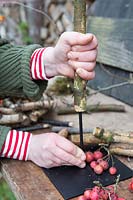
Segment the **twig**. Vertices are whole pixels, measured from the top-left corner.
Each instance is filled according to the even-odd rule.
[[[114,186],[114,191],[116,194],[117,190],[117,187],[120,180],[120,173],[117,177],[116,182]]]
[[[99,92],[108,90],[113,88],[118,87],[129,84],[133,84],[133,75],[131,72],[130,74],[130,78],[127,79],[127,78],[119,76],[114,74],[108,70],[107,71],[107,67],[106,69],[101,62],[99,64],[102,69],[103,70],[110,76],[115,77],[122,80],[126,80],[127,81],[116,84],[108,86],[109,87],[100,88],[94,92],[93,92],[88,95],[93,95],[99,93]]]
[[[86,113],[95,112],[125,112],[125,108],[124,105],[108,104],[95,104],[93,105],[87,105],[86,108]],[[65,107],[61,108],[63,107],[58,107],[57,111],[58,115],[65,114],[74,114],[76,113],[74,107],[72,105],[70,106]]]
[[[133,79],[132,81],[128,81],[119,83],[117,84],[111,85],[107,87],[100,88],[94,92],[93,92],[88,95],[93,95],[99,93],[99,92],[108,90],[114,88],[126,85],[131,84],[133,84]]]
[[[7,124],[5,125],[11,124],[22,123],[27,121],[28,123],[28,119],[29,120],[27,116],[21,113],[17,113],[19,114],[5,115],[0,115],[0,124],[4,125]]]
[[[40,117],[41,117],[49,111],[46,109],[40,109],[42,110],[38,110],[32,111],[29,115],[29,117],[32,122],[37,122]]]
[[[79,129],[74,127],[67,127],[68,132],[71,134],[78,134],[79,133]],[[62,130],[62,129],[66,127],[63,127],[53,126],[52,129],[53,132],[58,132]],[[84,128],[84,133],[88,133],[88,134],[93,132],[93,129],[89,128]]]
[[[61,136],[67,138],[68,136],[68,132],[67,128],[65,128],[61,130],[57,133]]]
[[[0,113],[10,115],[10,114],[14,114],[16,112],[11,108],[0,107]]]
[[[21,131],[32,131],[36,130],[45,129],[50,127],[49,124],[42,124],[44,125],[37,124],[39,125],[28,126],[26,127],[16,128],[16,130]]]
[[[31,102],[22,103],[14,104],[12,105],[11,108],[18,112],[19,111],[28,111],[33,110],[31,111],[38,109],[50,109],[54,107],[55,106],[55,102],[52,100],[39,100],[41,101]]]

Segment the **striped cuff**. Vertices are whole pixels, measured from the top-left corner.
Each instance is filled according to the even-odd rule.
[[[37,80],[48,80],[53,77],[47,77],[45,70],[45,67],[43,59],[43,55],[45,52],[47,48],[38,48],[40,49],[36,49],[33,53],[31,57],[30,64],[31,75],[32,79]]]
[[[18,131],[14,130],[10,130],[7,135],[6,139],[3,145],[0,153],[0,157],[10,158],[14,159],[23,160],[27,160],[29,148],[29,144],[32,136],[32,134],[28,132]]]

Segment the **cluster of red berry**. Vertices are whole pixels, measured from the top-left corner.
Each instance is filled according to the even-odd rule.
[[[108,160],[109,159],[103,159],[106,157],[104,157],[102,152],[99,150],[94,151],[93,153],[90,151],[86,152],[86,162],[89,163],[90,167],[93,169],[96,174],[102,174],[104,170],[105,170],[109,169],[109,173],[112,175],[115,175],[117,173],[117,169],[113,166],[109,167]],[[108,158],[107,156],[106,158]]]
[[[132,177],[130,184],[129,182],[128,188],[130,192],[133,192],[133,179]]]
[[[114,186],[109,186],[102,188],[104,187],[94,186],[92,189],[88,189],[84,191],[84,194],[78,197],[78,200],[125,200],[127,199],[123,198],[118,197],[118,196],[115,191]]]
[[[118,195],[116,191],[117,183],[118,185],[118,181],[117,179],[115,186],[110,185],[112,186],[103,187],[100,183],[100,186],[95,186],[91,189],[86,189],[84,192],[84,194],[78,197],[78,200],[127,200],[124,198],[118,197]],[[107,154],[105,157],[103,154],[100,150],[97,150],[93,152],[89,151],[86,152],[86,162],[89,163],[90,167],[93,169],[96,174],[102,174],[104,170],[106,170],[108,169],[110,174],[113,175],[114,175],[117,173],[117,169],[113,166],[113,161],[112,160],[112,165],[110,168],[109,165],[109,157],[111,156],[107,149]],[[133,177],[128,187],[129,191],[133,192]]]

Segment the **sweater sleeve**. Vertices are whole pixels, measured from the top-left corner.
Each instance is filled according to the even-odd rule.
[[[7,40],[1,40],[0,38],[0,97],[13,96],[17,97],[26,97],[30,99],[37,100],[42,96],[42,94],[46,88],[47,84],[47,79],[45,73],[43,78],[40,81],[39,78],[34,79],[31,70],[31,66],[34,67],[32,60],[32,56],[37,49],[39,49],[43,50],[40,45],[35,45],[23,46],[14,46],[10,44]],[[27,150],[25,150],[25,155],[20,157],[14,157],[17,155],[10,155],[13,150],[12,148],[13,146],[12,144],[9,149],[9,147],[5,146],[9,142],[10,145],[15,139],[11,139],[16,137],[14,135],[18,136],[19,135],[24,135],[24,138],[20,137],[19,141],[22,141],[18,143],[20,143],[26,147],[22,149],[22,150],[26,148],[28,149],[27,145],[24,145],[23,142],[25,140],[27,133],[20,133],[13,131],[12,131],[10,127],[0,126],[0,153],[2,157],[9,157],[26,160],[27,158]],[[28,133],[28,141],[26,144],[30,142],[31,135],[32,134]],[[37,67],[35,67],[34,73],[37,73]],[[41,67],[45,68],[44,67],[41,61]],[[38,66],[38,60],[35,65]],[[33,60],[37,60],[36,56]],[[41,57],[39,55],[39,61]],[[5,151],[8,150],[7,152]]]
[[[33,80],[31,77],[30,66],[30,62],[31,56],[34,51],[39,48],[41,48],[41,46],[36,44],[32,45],[24,46],[14,46],[8,43],[4,43],[0,42],[0,97],[4,97],[8,96],[13,97],[11,96],[20,97],[25,97],[29,99],[36,100],[40,99],[43,93],[47,86],[47,80]]]
[[[10,127],[2,126],[0,126],[0,151],[2,147],[2,146],[4,143],[4,142],[6,139],[8,132],[12,129]]]

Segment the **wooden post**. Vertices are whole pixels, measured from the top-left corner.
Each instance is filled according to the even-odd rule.
[[[74,107],[76,112],[84,112],[86,109],[86,81],[81,79],[78,75],[79,74],[75,73],[74,86]],[[74,0],[74,31],[84,33],[86,33],[86,0]]]

